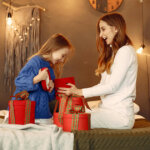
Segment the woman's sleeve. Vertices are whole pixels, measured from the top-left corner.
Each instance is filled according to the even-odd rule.
[[[33,79],[36,75],[36,72],[38,72],[38,68],[37,70],[36,66],[34,67],[29,63],[27,63],[22,69],[19,74],[15,80],[15,84],[17,88],[28,91],[34,91],[38,89],[39,88],[39,84],[37,83],[38,84],[33,84]]]
[[[113,66],[113,70],[111,74],[110,73],[110,78],[109,82],[105,82],[105,84],[98,84],[97,86],[89,87],[91,88],[86,88],[82,89],[83,95],[85,98],[97,96],[101,96],[103,95],[115,93],[121,85],[126,76],[126,74],[135,56],[133,54],[131,49],[127,48],[124,47],[119,50],[116,55]]]

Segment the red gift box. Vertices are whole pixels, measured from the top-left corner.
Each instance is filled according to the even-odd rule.
[[[68,88],[71,87],[67,85],[67,83],[71,83],[75,85],[75,81],[74,77],[66,77],[68,78],[64,78],[54,79],[54,87],[55,91],[56,99],[59,99],[58,94],[62,94],[60,93],[57,92],[57,91],[59,87],[64,87]]]
[[[84,101],[84,97],[78,96],[72,96],[67,99],[67,103],[65,108],[65,112],[68,113],[71,111],[69,110],[75,110],[73,109],[77,106],[83,107],[82,108],[81,112],[85,112]],[[62,100],[61,98],[60,101]]]
[[[55,124],[59,127],[63,127],[63,125],[61,121],[59,120],[62,118],[59,118],[59,114],[60,113],[56,112],[53,114],[53,120],[54,124]]]
[[[43,90],[48,91],[50,90],[49,83],[49,82],[51,79],[50,73],[48,69],[49,68],[44,67],[40,69],[43,70],[47,69],[48,77],[46,80],[42,80],[41,82]]]
[[[86,113],[78,113],[68,114],[64,113],[63,116],[63,131],[72,132],[70,131],[81,130],[89,130],[90,128],[90,114]]]
[[[85,105],[90,109],[88,105],[87,105],[85,100],[84,97],[76,96],[69,96],[69,97],[65,95],[61,94],[62,95],[59,95],[60,100],[58,101],[56,103],[53,116],[54,121],[54,125],[55,124],[60,127],[63,127],[64,131],[69,131],[78,130],[89,130],[90,128],[90,122],[89,124],[90,117],[89,119],[90,114],[87,114],[85,116]],[[59,107],[59,112],[56,112],[56,110],[58,106],[58,102],[59,102],[60,106]],[[88,115],[88,117],[86,116]]]
[[[35,101],[25,100],[10,100],[8,104],[9,106],[9,124],[23,124],[21,125],[25,124],[30,123],[35,123]],[[25,92],[23,91],[19,93],[14,96],[14,97],[18,98],[20,98],[18,97],[23,98],[23,97],[19,96],[21,94]],[[24,97],[26,99],[28,97]]]

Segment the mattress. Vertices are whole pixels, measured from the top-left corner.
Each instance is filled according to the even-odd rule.
[[[88,131],[74,131],[74,150],[150,150],[150,121],[149,121],[145,119],[136,119],[135,124],[133,129],[103,129],[105,128],[97,129],[92,129]]]

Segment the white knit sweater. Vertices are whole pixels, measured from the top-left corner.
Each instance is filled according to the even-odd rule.
[[[113,106],[113,107],[118,105],[122,110],[126,104],[128,108],[129,106],[129,102],[130,104],[132,100],[135,100],[136,94],[136,88],[137,70],[137,66],[138,68],[136,53],[134,48],[130,45],[125,45],[118,50],[115,57],[114,62],[111,68],[111,74],[107,74],[107,72],[102,73],[102,78],[100,83],[99,84],[89,88],[86,88],[82,89],[83,95],[85,98],[97,96],[101,96],[102,104],[105,107],[109,107],[109,108]]]

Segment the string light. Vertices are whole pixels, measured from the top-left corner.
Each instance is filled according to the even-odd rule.
[[[144,39],[144,14],[143,16],[144,9],[143,8],[144,4],[144,0],[139,0],[139,1],[142,5],[142,30],[143,28],[142,33],[143,31],[142,36],[142,40],[143,44],[141,46],[136,52],[140,54],[145,55],[146,59],[147,72],[148,86],[148,97],[150,101],[150,91],[149,93],[150,89],[149,91],[150,87],[149,82],[150,84],[149,79],[149,74],[148,61],[147,59],[149,59],[146,57],[150,56],[149,54],[143,53],[143,49],[145,48]]]
[[[21,35],[19,31],[20,30],[16,29],[20,27],[16,25],[18,24],[16,24],[14,18],[12,23],[12,16],[10,12],[8,12],[9,16],[11,17],[11,21],[9,21],[10,30],[11,28],[19,38],[22,43],[25,38],[26,40],[26,36],[27,36],[30,29],[31,29],[33,25],[33,23],[34,25],[37,20],[39,23],[40,19],[39,17],[36,18],[32,17],[30,23],[29,21],[27,28],[26,26],[26,31],[22,34]],[[8,17],[7,19],[7,24],[8,22]]]
[[[138,54],[142,54],[143,50],[145,46],[143,43],[140,48],[136,51]]]
[[[26,38],[29,33],[28,33],[32,27],[35,23],[36,22],[38,21],[39,23],[40,19],[39,17],[32,17],[30,22],[28,24],[26,28],[26,31],[23,31],[25,32],[20,34],[21,30],[20,32],[19,27],[16,23],[13,17],[12,16],[11,1],[12,0],[10,0],[10,4],[8,10],[8,15],[6,19],[7,19],[7,24],[11,27],[9,28],[13,30],[15,35],[17,35],[21,42],[23,42],[24,38],[25,40]]]
[[[144,17],[143,13],[144,9],[143,11],[143,6],[144,0],[139,0],[140,4],[141,2],[142,8],[142,44],[140,48],[136,50],[138,51],[135,51],[139,54],[142,54],[143,52],[144,47],[145,49],[144,38]]]
[[[12,19],[11,6],[11,0],[10,1],[10,5],[7,18],[7,23],[10,27],[12,23]]]
[[[8,11],[7,23],[9,26],[12,24],[12,14],[9,12]]]

